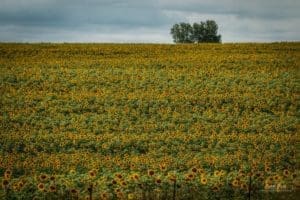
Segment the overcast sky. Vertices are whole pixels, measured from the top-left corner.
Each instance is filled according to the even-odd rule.
[[[170,28],[174,23],[183,22],[198,22],[212,19],[216,21],[219,26],[219,32],[222,36],[222,42],[252,42],[291,41],[300,40],[300,0],[0,0],[0,41],[29,42],[142,42],[165,43],[172,43],[172,38],[170,34]]]

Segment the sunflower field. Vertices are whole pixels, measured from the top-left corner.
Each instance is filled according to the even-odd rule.
[[[0,43],[0,182],[0,199],[67,199],[71,200],[118,199],[140,200],[173,199],[294,199],[300,190],[299,167],[300,73],[300,43],[202,44],[186,44],[178,45],[156,44],[22,44]]]

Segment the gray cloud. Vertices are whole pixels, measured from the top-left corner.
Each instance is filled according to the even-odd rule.
[[[132,26],[156,26],[165,23],[165,19],[161,12],[149,3],[141,3],[141,1],[107,1],[109,0],[101,1],[90,0],[84,1],[73,0],[67,1],[52,1],[48,0],[36,1],[25,1],[28,2],[19,4],[19,1],[13,0],[9,0],[0,9],[0,25],[8,25],[12,24],[15,25],[38,26],[79,26],[92,24],[95,25],[118,25],[122,26],[127,25]]]
[[[300,9],[300,1],[296,0],[287,0],[283,1],[275,0],[211,0],[209,1],[203,0],[96,0],[1,0],[0,15],[0,41],[24,41],[35,42],[46,41],[61,42],[65,41],[80,42],[172,42],[169,30],[173,23],[184,21],[194,22],[209,19],[215,19],[219,25],[221,33],[225,42],[253,41],[264,41],[299,40],[300,30],[298,24],[300,24],[300,16],[298,12]]]
[[[226,14],[235,15],[241,18],[251,18],[274,19],[278,19],[294,17],[299,17],[300,1],[294,0],[284,0],[286,1],[278,0],[250,0],[252,1],[244,0],[209,0],[211,1],[203,0],[185,0],[183,4],[182,1],[176,0],[172,1],[168,0],[161,0],[160,4],[162,8],[167,10],[176,11],[194,12],[206,14]]]

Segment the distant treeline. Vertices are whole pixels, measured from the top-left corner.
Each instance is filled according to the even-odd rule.
[[[213,20],[206,20],[206,22],[194,23],[192,26],[191,24],[182,22],[178,24],[174,24],[172,28],[171,29],[171,34],[175,43],[206,43],[213,42],[217,43],[221,42],[221,35],[218,35],[218,27],[217,23]]]

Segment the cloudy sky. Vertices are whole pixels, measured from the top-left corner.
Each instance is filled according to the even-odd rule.
[[[219,26],[219,32],[222,36],[222,42],[252,42],[291,41],[300,40],[300,0],[0,0],[0,41],[29,42],[142,42],[165,43],[172,43],[172,39],[170,33],[170,29],[173,24],[179,22],[199,22],[208,19],[212,19],[216,21]]]

